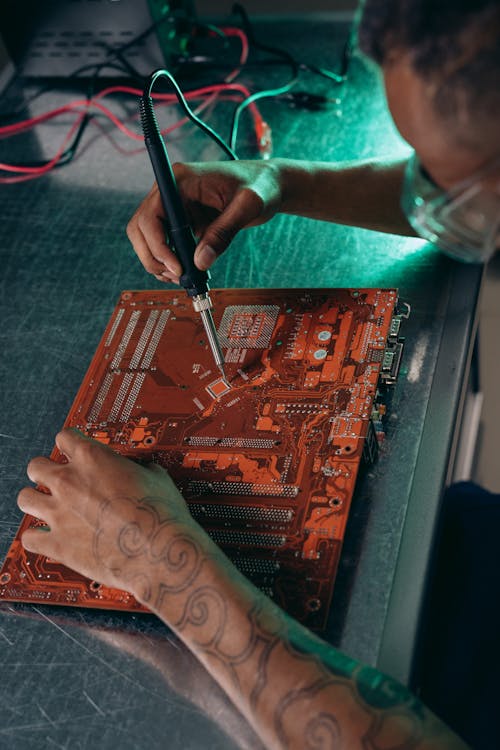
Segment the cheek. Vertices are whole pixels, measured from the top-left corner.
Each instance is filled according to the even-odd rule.
[[[405,141],[415,149],[428,129],[428,116],[425,115],[421,91],[417,91],[418,82],[406,65],[397,62],[384,66],[382,72],[388,108],[397,129]]]

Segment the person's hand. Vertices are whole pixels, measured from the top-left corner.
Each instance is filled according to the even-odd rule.
[[[48,490],[49,495],[32,487],[23,488],[18,497],[18,504],[21,510],[46,522],[50,530],[39,527],[25,530],[21,542],[27,550],[47,556],[100,583],[127,590],[145,604],[152,602],[154,583],[154,570],[169,556],[182,560],[183,564],[169,566],[169,582],[175,589],[189,574],[189,568],[195,564],[194,541],[205,534],[191,517],[186,504],[167,472],[153,464],[145,467],[116,454],[109,448],[72,429],[65,429],[55,437],[58,448],[67,459],[66,465],[41,457],[34,458],[28,465],[28,477]]]
[[[198,240],[194,261],[199,269],[206,270],[227,247],[240,229],[267,222],[279,209],[282,200],[279,167],[271,161],[237,161],[193,164],[174,164],[173,169],[190,224]],[[156,183],[140,205],[127,226],[127,234],[145,269],[161,281],[173,281],[177,283],[181,272],[181,267],[175,255],[165,242],[164,212]]]

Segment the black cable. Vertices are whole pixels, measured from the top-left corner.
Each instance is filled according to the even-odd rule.
[[[93,115],[86,113],[82,119],[72,142],[64,152],[54,166],[54,168],[58,168],[70,163],[76,154],[81,139],[88,124],[93,117]],[[45,166],[49,160],[45,161],[47,162],[41,164],[41,166]]]
[[[322,76],[337,83],[343,83],[346,79],[347,74],[353,47],[353,33],[352,29],[342,51],[340,70],[338,74],[323,67],[297,61],[289,52],[281,48],[262,44],[255,39],[253,28],[245,8],[239,3],[235,3],[232,8],[232,12],[241,16],[245,32],[252,45],[258,49],[270,52],[281,57],[301,69],[306,70]]]
[[[233,114],[230,132],[230,145],[233,150],[236,144],[240,117],[245,108],[255,101],[265,98],[275,97],[288,93],[298,80],[299,74],[299,70],[298,63],[287,51],[257,42],[253,29],[245,9],[239,3],[233,5],[232,12],[240,15],[242,19],[242,24],[250,46],[255,48],[278,56],[287,61],[292,70],[292,76],[287,83],[275,88],[257,92],[246,98],[242,103],[238,105]]]
[[[290,66],[292,73],[292,77],[298,76],[298,63],[295,59],[288,51],[281,48],[263,44],[256,39],[253,28],[245,8],[240,3],[235,3],[232,8],[232,12],[241,16],[243,29],[247,37],[250,46],[262,51],[267,52],[282,59],[286,63]]]
[[[142,75],[127,59],[121,50],[116,50],[113,55],[121,65],[123,70],[127,73],[130,79],[137,81],[142,88],[146,76]]]
[[[176,95],[180,105],[189,119],[202,130],[219,145],[222,150],[233,160],[238,158],[236,154],[232,148],[226,144],[219,134],[196,115],[190,108],[182,92],[175,79],[170,72],[164,69],[156,70],[151,76],[145,91],[145,95],[151,97],[152,89],[159,78],[164,77],[168,79],[174,89]]]
[[[58,168],[69,164],[75,156],[82,137],[87,126],[92,118],[96,116],[86,112],[82,119],[71,143],[61,155],[60,159],[54,164],[54,168]],[[94,64],[84,67],[91,68],[95,68],[95,73],[88,85],[86,98],[88,104],[95,92],[95,84],[98,79],[98,75],[103,65],[102,63]],[[15,164],[24,168],[33,168],[35,169],[46,166],[52,160],[50,159],[27,163]],[[110,66],[117,67],[113,62]]]
[[[167,70],[161,70],[152,75],[150,85],[152,87],[158,78],[162,76],[168,78],[174,89],[179,102],[188,118],[194,123],[208,134],[228,155],[232,159],[236,159],[237,156],[216,132],[199,118],[195,114],[190,108],[181,90],[173,76]],[[83,134],[88,124],[94,115],[86,113],[81,122],[72,142],[63,153],[58,161],[53,167],[56,168],[67,165],[75,156]],[[16,166],[38,168],[46,166],[51,160],[45,160],[28,163],[17,164]],[[98,69],[89,85],[89,89],[87,95],[87,100],[90,100],[94,93],[94,86],[97,79]]]
[[[117,70],[123,73],[125,68],[116,62],[109,62],[93,63],[82,66],[68,76],[68,82],[73,77],[77,78],[76,73],[89,71],[93,69],[95,71],[91,79],[87,84],[87,98],[91,98],[94,93],[95,84],[99,79],[99,73],[107,68]],[[0,122],[8,123],[18,118],[27,107],[31,103],[44,94],[57,88],[52,85],[41,89],[30,97],[25,99],[17,109],[11,112],[0,114]],[[144,75],[136,80],[141,88],[144,82]]]
[[[347,80],[347,76],[353,49],[352,40],[352,30],[342,49],[340,67],[340,71],[336,73],[321,66],[318,66],[306,63],[300,63],[299,65],[300,69],[306,70],[326,78],[331,81],[339,85],[343,83]]]

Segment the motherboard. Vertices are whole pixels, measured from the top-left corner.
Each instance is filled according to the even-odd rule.
[[[363,452],[371,435],[377,388],[395,381],[402,351],[395,289],[236,289],[212,291],[214,318],[225,360],[225,380],[217,370],[199,316],[183,291],[123,291],[65,422],[132,459],[154,461],[167,469],[187,501],[191,513],[239,569],[282,608],[307,626],[320,630],[325,627],[350,506]],[[0,599],[135,611],[146,611],[130,594],[91,581],[48,558],[25,551],[19,540],[24,529],[44,522],[25,515],[0,572]],[[52,459],[63,460],[55,448]]]

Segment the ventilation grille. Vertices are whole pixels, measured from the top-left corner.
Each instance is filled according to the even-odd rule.
[[[166,46],[162,54],[156,29],[129,47],[127,45],[152,26],[154,21],[148,0],[44,0],[43,13],[38,6],[34,6],[36,22],[32,27],[34,31],[26,38],[19,37],[20,59],[16,60],[23,75],[36,77],[47,76],[65,77],[85,65],[94,65],[104,61],[109,55],[109,51],[126,46],[124,56],[141,75],[147,75],[157,67],[162,67],[169,62],[170,47]],[[12,19],[11,28],[22,28],[23,3],[11,1],[8,7]],[[169,16],[160,24],[175,38],[177,34],[176,20]],[[165,0],[163,12],[172,6]],[[27,0],[29,6],[35,0]],[[1,10],[0,19],[5,14]],[[7,0],[0,0],[1,5]],[[90,68],[89,75],[94,74]]]

